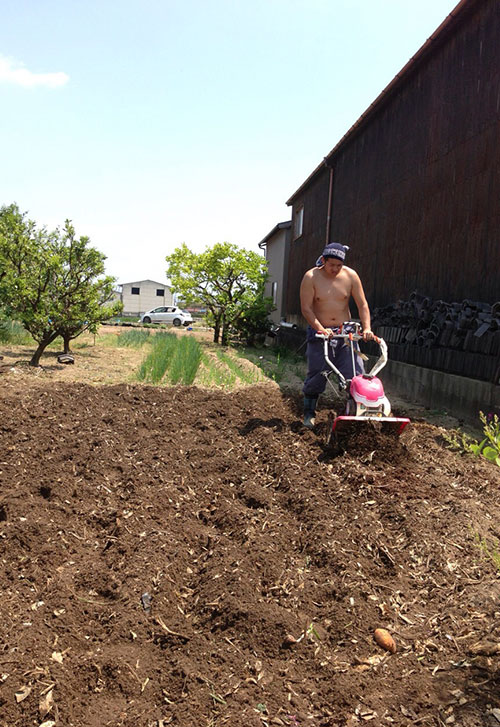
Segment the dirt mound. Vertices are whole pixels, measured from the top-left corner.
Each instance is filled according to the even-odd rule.
[[[60,383],[4,393],[0,401],[0,516],[2,649],[0,653],[0,724],[8,727],[34,725],[116,726],[331,725],[488,724],[490,710],[498,707],[499,573],[478,545],[478,535],[490,542],[498,537],[500,470],[482,460],[461,458],[443,448],[439,428],[415,423],[400,441],[359,448],[332,459],[324,445],[325,418],[312,433],[300,428],[295,403],[282,398],[276,388],[254,387],[230,394],[197,390],[118,386],[102,387]],[[397,654],[386,653],[372,640],[375,627],[388,627],[397,644]]]

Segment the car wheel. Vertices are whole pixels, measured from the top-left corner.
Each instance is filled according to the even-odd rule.
[[[144,324],[148,324],[151,323],[151,318],[149,316],[145,316],[142,321]]]
[[[173,325],[177,327],[181,325],[181,320],[178,318],[174,318],[173,321]]]

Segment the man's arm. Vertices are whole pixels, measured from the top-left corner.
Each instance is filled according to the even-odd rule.
[[[314,290],[313,271],[309,270],[304,276],[301,284],[300,291],[301,313],[311,327],[316,331],[328,336],[331,332],[325,328],[316,316],[313,308],[314,296]]]
[[[359,275],[353,271],[352,290],[352,295],[357,306],[363,331],[363,336],[364,340],[369,340],[374,337],[371,328],[371,319],[369,307]]]

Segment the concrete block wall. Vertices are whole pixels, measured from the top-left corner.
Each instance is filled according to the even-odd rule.
[[[390,360],[381,374],[386,392],[390,400],[391,392],[410,402],[418,404],[436,410],[443,410],[455,417],[473,425],[479,425],[479,412],[500,414],[500,386],[490,383]]]

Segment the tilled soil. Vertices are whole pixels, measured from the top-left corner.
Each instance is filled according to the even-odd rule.
[[[358,437],[340,457],[326,448],[326,414],[313,432],[302,429],[295,401],[282,397],[276,387],[252,387],[230,394],[187,388],[165,389],[121,385],[98,388],[72,382],[4,388],[0,398],[0,526],[1,576],[0,726],[149,726],[290,725],[294,727],[338,725],[494,725],[499,714],[500,575],[481,542],[491,549],[500,537],[499,469],[482,459],[461,457],[445,449],[440,428],[415,422],[399,440],[374,435]],[[397,644],[395,655],[383,650],[372,638],[376,627],[388,628]]]

